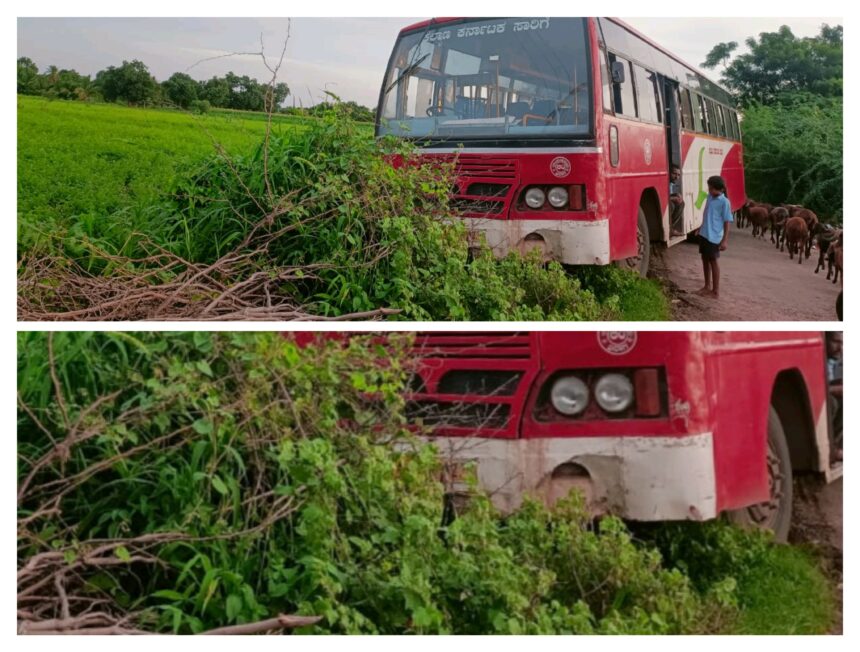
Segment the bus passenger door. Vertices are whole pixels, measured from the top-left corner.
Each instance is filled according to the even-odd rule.
[[[680,113],[678,87],[677,82],[664,78],[664,103],[666,115],[666,122],[667,161],[671,172],[671,166],[675,165],[682,168],[681,153],[681,136]]]

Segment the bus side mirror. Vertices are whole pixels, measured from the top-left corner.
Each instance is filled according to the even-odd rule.
[[[625,66],[624,62],[618,61],[614,61],[611,65],[611,72],[612,82],[616,84],[623,84],[626,79],[625,70]]]

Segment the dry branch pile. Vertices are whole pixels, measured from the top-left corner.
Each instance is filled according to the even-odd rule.
[[[284,214],[285,208],[266,215],[236,247],[210,264],[194,263],[149,241],[142,246],[152,251],[151,255],[134,259],[112,254],[88,244],[91,256],[105,263],[110,269],[110,273],[91,273],[73,259],[58,255],[23,256],[18,265],[18,319],[25,321],[73,320],[78,321],[219,321],[223,320],[266,321],[376,319],[398,314],[400,310],[383,308],[331,317],[310,313],[295,297],[295,283],[314,281],[316,271],[332,265],[320,264],[278,267],[268,252],[274,242],[303,225],[301,220],[273,229],[272,224]]]

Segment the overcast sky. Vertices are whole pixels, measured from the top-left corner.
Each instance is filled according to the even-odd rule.
[[[288,27],[286,18],[18,18],[18,56],[29,56],[43,70],[51,64],[92,75],[108,66],[134,59],[143,60],[160,82],[179,70],[201,80],[230,71],[268,81],[269,74],[256,54],[246,54],[201,61],[227,53],[259,53],[262,33],[266,54],[277,59]],[[296,18],[292,20],[286,60],[280,79],[288,83],[298,104],[308,105],[320,101],[324,89],[371,107],[376,105],[384,69],[398,31],[419,18]],[[738,19],[728,18],[627,18],[626,21],[691,64],[698,65],[715,43],[733,40],[742,44],[747,37],[787,24],[798,37],[818,34],[821,23],[842,24],[841,18],[748,18]]]

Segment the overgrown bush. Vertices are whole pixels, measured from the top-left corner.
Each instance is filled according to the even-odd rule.
[[[208,113],[211,108],[211,103],[207,100],[201,100],[193,100],[190,104],[190,108],[193,113],[202,115]]]
[[[173,202],[154,215],[148,230],[158,242],[169,243],[175,252],[195,262],[211,262],[230,251],[270,215],[273,228],[289,227],[268,250],[272,265],[308,268],[306,281],[284,291],[296,293],[315,312],[330,315],[364,311],[383,306],[399,309],[403,317],[414,319],[596,319],[612,316],[614,305],[601,306],[577,281],[567,277],[559,266],[513,255],[498,263],[488,252],[470,260],[466,230],[449,209],[448,194],[453,183],[453,165],[422,162],[411,145],[391,139],[380,143],[370,138],[339,104],[301,134],[270,138],[246,157],[212,157],[178,183]]]
[[[19,618],[41,621],[96,612],[126,627],[186,633],[285,614],[321,615],[322,620],[305,631],[348,633],[671,633],[705,630],[725,606],[709,597],[702,599],[681,570],[665,568],[656,549],[635,543],[621,521],[607,517],[595,528],[575,495],[551,510],[531,501],[509,518],[501,518],[480,492],[453,522],[445,518],[440,462],[434,449],[417,441],[404,427],[402,390],[409,372],[408,338],[390,337],[385,346],[368,336],[304,347],[275,334],[121,333],[20,333],[19,337],[18,516]]]
[[[843,214],[843,121],[842,98],[821,97],[809,94],[784,94],[779,101],[769,105],[754,105],[744,110],[742,126],[745,160],[746,187],[748,196],[760,201],[794,203],[806,206],[825,219],[841,222]]]

